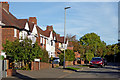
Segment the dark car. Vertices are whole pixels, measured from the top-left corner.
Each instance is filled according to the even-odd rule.
[[[104,62],[103,58],[99,57],[93,57],[91,61],[90,62],[90,66],[88,67],[103,67],[104,66]]]

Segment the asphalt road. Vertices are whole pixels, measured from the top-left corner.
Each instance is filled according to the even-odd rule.
[[[6,77],[8,78],[15,79],[13,78],[19,79],[26,78],[30,79],[41,78],[119,78],[120,80],[120,66],[114,66],[112,65],[106,66],[102,68],[94,68],[84,67],[80,67],[76,65],[77,66],[73,66],[71,67],[76,67],[81,68],[77,71],[69,70],[64,70],[66,69],[59,68],[45,69],[37,71],[21,71],[23,70],[17,71],[17,75],[10,77]]]

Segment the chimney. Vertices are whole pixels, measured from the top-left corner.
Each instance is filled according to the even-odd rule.
[[[52,26],[47,26],[47,30],[52,31],[53,31],[53,26],[51,25]]]
[[[60,34],[56,34],[56,37],[60,37]]]
[[[37,25],[37,21],[36,17],[29,17],[29,22],[33,23]]]
[[[2,8],[8,12],[9,12],[9,6],[8,2],[0,2],[1,5],[2,3]]]

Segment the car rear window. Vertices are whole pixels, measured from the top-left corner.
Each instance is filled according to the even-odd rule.
[[[92,58],[92,60],[103,60],[100,58]]]

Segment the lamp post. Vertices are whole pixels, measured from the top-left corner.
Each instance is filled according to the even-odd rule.
[[[63,68],[65,68],[65,44],[66,32],[66,9],[72,8],[70,7],[65,7],[64,10],[65,10],[64,23],[64,63]]]

